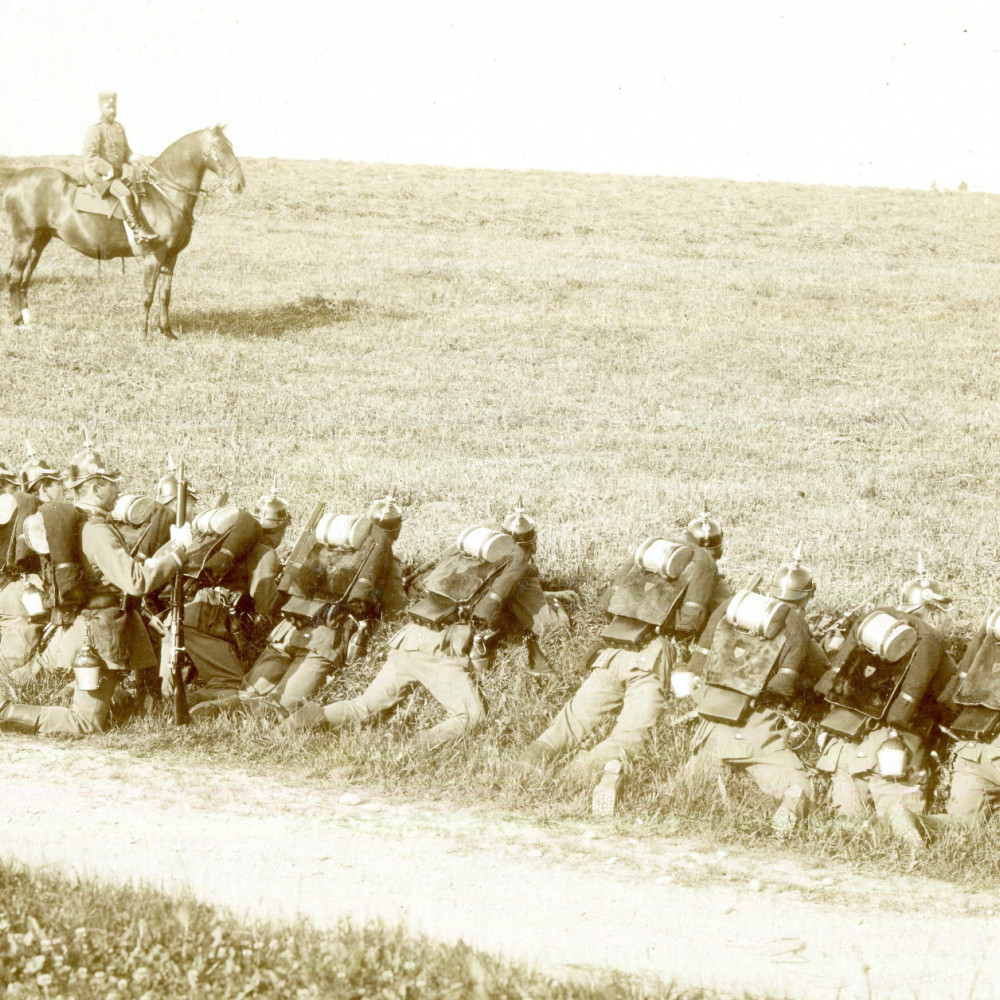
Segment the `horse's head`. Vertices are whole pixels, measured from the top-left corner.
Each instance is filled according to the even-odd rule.
[[[241,166],[228,139],[225,135],[221,124],[205,130],[205,165],[220,177],[231,191],[238,194],[244,189],[245,181]]]

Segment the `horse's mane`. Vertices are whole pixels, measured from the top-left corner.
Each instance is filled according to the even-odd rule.
[[[216,131],[222,133],[225,126],[218,124],[191,132],[174,141],[152,162],[153,166],[169,175],[171,172],[189,159],[189,147],[197,142],[204,133]]]

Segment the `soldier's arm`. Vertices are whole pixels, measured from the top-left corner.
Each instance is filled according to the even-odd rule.
[[[558,627],[569,628],[569,620],[562,608],[552,603],[541,585],[536,567],[532,564],[510,597],[510,606],[513,613],[523,627],[540,637]]]
[[[986,636],[986,626],[984,622],[977,631],[967,648],[958,667],[959,675],[963,677],[967,675]]]
[[[712,613],[704,630],[697,640],[697,644],[691,644],[692,654],[687,668],[700,676],[704,676],[705,670],[705,662],[711,648],[717,626],[724,616],[727,605],[722,604]]]
[[[916,715],[921,701],[931,688],[940,667],[942,658],[946,655],[942,641],[936,633],[926,632],[921,636],[909,662],[897,696],[890,707],[887,717],[888,723],[903,726],[908,725]]]
[[[842,646],[837,650],[829,667],[815,686],[816,693],[825,697],[830,691],[837,674],[857,648],[858,642],[856,623],[847,636]]]
[[[253,601],[255,613],[265,617],[271,617],[279,600],[278,581],[281,575],[281,563],[274,549],[264,545],[265,550],[257,561],[250,576],[249,595]]]
[[[90,522],[83,526],[81,543],[86,556],[95,563],[111,584],[129,596],[142,596],[157,589],[174,576],[182,563],[183,549],[158,552],[145,561],[135,560],[130,554],[119,534],[112,526],[101,522]]]
[[[697,564],[684,594],[683,602],[675,617],[675,631],[682,635],[695,635],[703,628],[709,613],[709,605],[718,575],[712,558],[702,551],[694,553]]]
[[[472,612],[473,616],[491,628],[495,627],[506,603],[515,589],[529,571],[531,564],[529,559],[519,548],[514,553],[502,570],[489,584],[486,594],[478,600]]]

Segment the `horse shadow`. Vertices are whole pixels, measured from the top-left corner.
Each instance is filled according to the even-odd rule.
[[[276,303],[263,308],[243,309],[220,308],[177,311],[176,328],[179,333],[214,333],[222,337],[239,340],[280,339],[288,334],[347,323],[378,311],[371,303],[355,298],[336,299],[321,295],[314,295],[287,303]]]

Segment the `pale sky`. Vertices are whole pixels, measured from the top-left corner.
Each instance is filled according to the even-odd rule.
[[[926,188],[931,185],[1000,191],[1000,145],[995,110],[1000,80],[1000,3],[995,0],[757,0],[618,2],[514,0],[488,4],[467,0],[326,1],[129,0],[118,4],[85,0],[2,0],[4,110],[0,122],[0,155],[78,154],[85,127],[98,118],[96,91],[118,89],[120,117],[135,151],[153,156],[182,134],[222,120],[238,155],[772,180]]]

